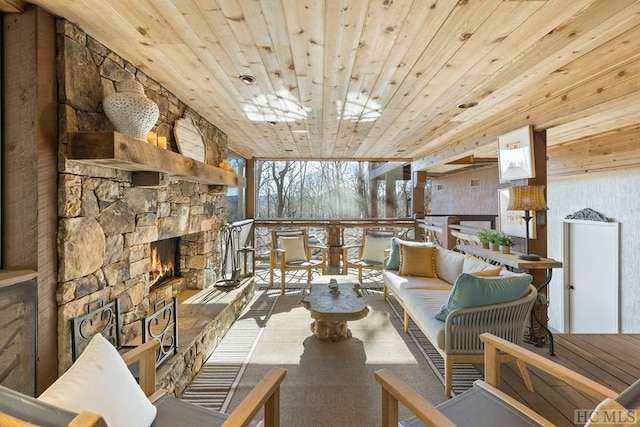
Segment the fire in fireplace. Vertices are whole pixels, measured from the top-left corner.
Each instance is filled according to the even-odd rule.
[[[149,272],[150,280],[150,287],[155,287],[173,277],[177,277],[180,275],[179,268],[179,261],[180,257],[179,250],[179,238],[171,238],[150,243],[151,257]]]

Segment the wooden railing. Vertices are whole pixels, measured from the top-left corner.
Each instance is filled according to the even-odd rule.
[[[416,225],[422,237],[418,240],[430,241],[448,249],[453,249],[459,244],[475,244],[479,242],[475,235],[477,230],[495,227],[496,215],[433,215],[422,219],[416,220]]]
[[[435,215],[416,220],[409,218],[395,219],[255,219],[254,243],[256,260],[267,261],[269,256],[271,230],[285,228],[306,228],[308,231],[310,243],[329,246],[329,271],[337,271],[340,265],[340,261],[342,246],[357,243],[361,238],[363,228],[394,228],[398,230],[397,235],[401,238],[409,240],[430,241],[447,248],[452,249],[458,244],[474,244],[478,241],[475,235],[476,230],[484,228],[494,228],[496,215]]]

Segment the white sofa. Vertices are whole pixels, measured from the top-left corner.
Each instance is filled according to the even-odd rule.
[[[531,276],[526,275],[524,295],[512,301],[455,309],[446,315],[445,321],[439,320],[435,317],[448,302],[454,283],[465,272],[464,278],[484,283],[494,282],[497,277],[475,278],[471,279],[468,274],[482,271],[495,275],[498,268],[500,277],[516,275],[470,255],[465,255],[437,246],[432,259],[437,277],[409,276],[399,274],[398,270],[385,269],[382,273],[384,284],[384,299],[391,292],[404,309],[404,329],[407,333],[410,318],[416,324],[442,356],[445,363],[445,394],[451,396],[452,369],[454,363],[483,363],[483,345],[479,337],[480,333],[488,332],[519,345],[523,342],[525,325],[537,296],[536,288],[531,284]],[[521,374],[528,380],[525,368],[520,366]]]

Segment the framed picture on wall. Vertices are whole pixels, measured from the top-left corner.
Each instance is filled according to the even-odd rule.
[[[498,189],[498,222],[499,230],[509,235],[524,238],[526,234],[525,231],[525,222],[523,218],[524,211],[513,211],[507,210],[509,203],[509,188]],[[529,223],[529,239],[536,239],[536,219],[534,214]]]
[[[499,176],[500,182],[505,182],[520,179],[535,178],[535,171],[533,147],[533,131],[531,126],[529,125],[498,137],[498,156]]]

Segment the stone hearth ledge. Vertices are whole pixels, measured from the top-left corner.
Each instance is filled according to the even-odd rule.
[[[157,369],[157,388],[161,388],[180,396],[200,370],[206,360],[231,326],[239,316],[253,296],[254,290],[254,279],[250,278],[245,280],[236,288],[211,299],[206,298],[216,289],[194,290],[190,289],[182,291],[178,296],[178,353],[170,358]]]

